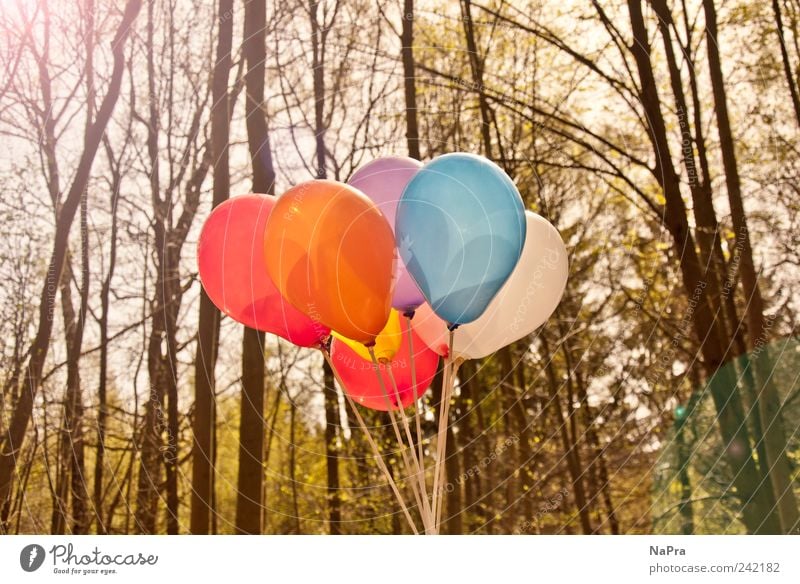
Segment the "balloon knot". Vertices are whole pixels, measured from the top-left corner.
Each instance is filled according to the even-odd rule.
[[[413,309],[411,309],[404,312],[403,311],[403,316],[409,319],[411,319],[413,318],[415,314],[415,310]]]
[[[326,337],[320,340],[319,345],[320,349],[326,352],[330,353],[331,345],[332,341],[332,337],[331,335],[327,335]]]
[[[451,332],[456,330],[460,325],[461,324],[455,323],[448,323],[447,326],[448,330],[451,331]]]

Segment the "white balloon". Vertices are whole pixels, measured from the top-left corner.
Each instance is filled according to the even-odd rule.
[[[526,211],[527,232],[525,244],[519,262],[506,283],[481,316],[471,323],[459,326],[453,333],[453,358],[474,359],[486,357],[501,348],[528,335],[547,321],[556,308],[563,295],[568,275],[568,258],[566,248],[557,230],[547,220],[532,212]],[[427,346],[444,355],[448,350],[449,334],[446,325],[432,310],[428,304],[424,304],[417,310],[411,324]]]

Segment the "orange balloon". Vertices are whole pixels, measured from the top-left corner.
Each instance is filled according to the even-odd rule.
[[[395,244],[392,229],[375,204],[361,192],[345,184],[326,180],[313,180],[296,185],[278,198],[266,226],[264,244],[267,271],[285,298],[302,312],[346,337],[367,344],[372,344],[387,322],[391,307],[395,253]]]

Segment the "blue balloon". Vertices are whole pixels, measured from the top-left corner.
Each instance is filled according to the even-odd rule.
[[[511,178],[491,161],[476,155],[464,153],[453,153],[437,157],[419,170],[406,187],[398,204],[395,223],[397,246],[405,265],[434,311],[452,326],[472,322],[480,316],[510,276],[520,257],[526,237],[526,221],[521,197]]]

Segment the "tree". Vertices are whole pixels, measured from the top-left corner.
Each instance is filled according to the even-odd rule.
[[[177,338],[178,317],[185,286],[181,281],[180,264],[181,252],[199,204],[202,187],[212,161],[208,141],[201,131],[209,96],[207,79],[202,72],[186,71],[186,82],[197,89],[185,105],[191,114],[182,120],[186,125],[183,143],[178,147],[167,150],[167,159],[163,161],[159,141],[162,118],[166,118],[167,129],[171,131],[171,111],[161,111],[161,98],[165,97],[171,107],[178,107],[174,85],[168,77],[165,81],[156,70],[155,4],[151,2],[149,6],[145,41],[148,107],[147,118],[134,111],[133,115],[145,128],[155,257],[154,268],[156,272],[155,287],[150,303],[152,317],[147,344],[147,366],[150,385],[144,414],[135,514],[137,529],[143,533],[154,533],[157,528],[158,503],[162,486],[161,476],[164,469],[167,510],[167,532],[174,534],[179,532],[178,514],[179,510],[178,478],[180,415],[178,403]],[[177,45],[174,13],[167,10],[166,44],[172,49]],[[170,49],[170,67],[176,67],[178,55]]]
[[[798,81],[794,72],[785,39],[783,17],[780,4],[780,0],[772,0],[772,8],[774,16],[778,38],[778,42],[780,49],[783,70],[789,91],[796,121],[800,127],[800,91],[798,91]]]
[[[213,466],[216,418],[214,369],[217,361],[220,313],[205,292],[201,291],[195,378],[195,411],[192,425],[194,438],[192,457],[192,507],[190,529],[193,534],[209,534],[213,525],[209,517],[215,512],[213,503],[214,483],[214,470]],[[217,12],[218,32],[216,56],[212,79],[211,144],[211,156],[213,160],[213,208],[229,198],[229,184],[230,180],[228,152],[230,105],[228,88],[232,59],[233,0],[220,0]]]
[[[745,308],[748,326],[749,347],[752,351],[768,341],[764,315],[764,304],[754,263],[751,239],[744,207],[734,141],[729,117],[718,42],[716,9],[713,0],[704,0],[703,4],[706,22],[708,61],[714,100],[717,126],[733,226],[736,234],[735,242],[742,287],[746,303]],[[753,365],[757,382],[760,387],[757,406],[764,433],[764,448],[766,452],[766,469],[764,473],[771,484],[782,533],[792,533],[796,530],[800,517],[792,486],[792,471],[786,452],[786,434],[780,412],[780,399],[770,373],[763,370],[757,360]]]
[[[404,94],[406,109],[406,134],[408,153],[410,157],[419,160],[421,159],[416,93],[414,50],[414,0],[404,0],[403,6],[401,39],[402,45],[401,52],[404,80]]]
[[[148,2],[146,18],[134,16],[139,4],[40,0],[0,4],[0,132],[5,150],[0,158],[0,280],[0,520],[4,533],[405,533],[409,528],[354,416],[362,415],[400,488],[413,501],[388,413],[340,407],[342,394],[317,354],[224,319],[202,291],[194,246],[208,211],[236,192],[278,193],[312,177],[343,181],[370,159],[400,153],[426,159],[450,151],[479,152],[495,161],[516,183],[525,207],[556,225],[569,249],[570,278],[558,309],[540,329],[491,356],[460,367],[447,420],[437,420],[441,377],[423,398],[419,439],[428,452],[439,421],[447,427],[444,533],[782,533],[794,530],[798,490],[791,480],[791,462],[800,451],[795,363],[798,255],[800,152],[796,149],[799,0],[721,2],[642,0],[576,3],[460,1],[457,5],[363,0]]]
[[[1,528],[4,533],[7,529],[5,510],[10,500],[12,484],[17,465],[17,456],[23,445],[35,398],[41,384],[44,365],[51,339],[55,292],[60,282],[64,269],[69,233],[78,206],[87,186],[92,165],[103,134],[110,118],[119,95],[124,67],[124,45],[141,6],[141,0],[128,0],[112,41],[113,63],[110,81],[93,122],[86,133],[86,138],[74,178],[64,199],[56,226],[56,232],[46,278],[41,292],[37,332],[30,349],[24,388],[21,393],[10,425],[4,434],[0,454],[0,504],[4,509]]]
[[[261,533],[263,528],[261,507],[264,503],[264,438],[265,424],[264,415],[265,369],[264,360],[265,336],[263,332],[245,328],[243,337],[239,467],[237,510],[236,521],[238,533]],[[271,146],[265,106],[266,50],[265,44],[267,31],[266,2],[262,0],[246,0],[245,5],[245,32],[244,51],[247,62],[246,85],[246,108],[248,143],[253,174],[253,191],[273,195],[275,191],[275,171],[273,167]]]

